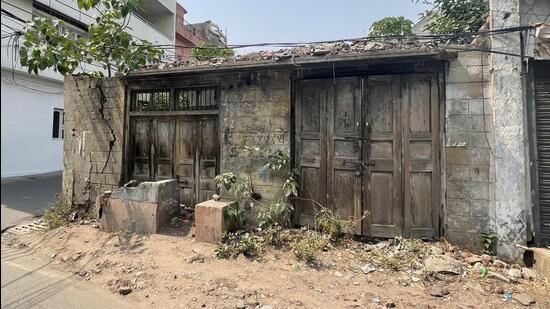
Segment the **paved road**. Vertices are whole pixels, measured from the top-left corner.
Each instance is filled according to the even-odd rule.
[[[48,203],[53,200],[56,194],[61,191],[62,176],[59,172],[40,175],[20,177],[2,180],[1,185],[1,230],[11,225],[20,223],[40,214],[48,207]]]
[[[123,296],[110,293],[102,287],[93,285],[92,283],[78,278],[72,274],[56,269],[50,261],[41,260],[32,254],[32,247],[37,244],[32,244],[28,247],[20,248],[8,247],[2,238],[1,257],[1,308],[7,309],[40,308],[54,308],[58,309],[73,308],[83,309],[94,308],[144,308],[143,305]]]

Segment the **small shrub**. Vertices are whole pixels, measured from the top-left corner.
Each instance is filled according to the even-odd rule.
[[[231,257],[234,253],[231,246],[230,245],[226,243],[220,242],[217,246],[214,251],[215,255],[219,258],[222,258],[226,259]]]
[[[274,227],[285,226],[288,222],[293,211],[293,206],[289,203],[282,201],[272,203],[269,208],[268,207],[260,211],[258,215],[258,224],[260,228],[264,229],[268,229]]]
[[[51,229],[59,227],[68,224],[71,220],[73,210],[70,203],[68,203],[59,193],[53,201],[49,203],[49,209],[45,210],[42,217]]]
[[[247,256],[252,256],[256,254],[257,253],[258,245],[258,241],[257,237],[248,233],[245,233],[241,238],[237,248],[238,248],[238,253],[241,253]]]
[[[495,255],[496,253],[496,246],[497,234],[492,231],[481,232],[482,241],[484,249],[484,253],[490,255]]]
[[[322,208],[317,214],[315,219],[316,225],[318,230],[324,234],[329,235],[332,239],[336,239],[342,237],[343,233],[343,229],[342,222],[340,216],[327,208]]]
[[[324,248],[327,244],[328,240],[320,235],[315,234],[306,237],[300,240],[295,242],[291,245],[291,249],[299,260],[303,260],[309,262],[314,261],[316,258],[318,252]]]
[[[258,242],[258,237],[254,236],[249,233],[245,233],[240,235],[233,233],[225,233],[222,237],[222,239],[214,250],[215,254],[218,258],[227,258],[234,257],[242,253],[247,256],[252,256],[256,255],[259,247]]]

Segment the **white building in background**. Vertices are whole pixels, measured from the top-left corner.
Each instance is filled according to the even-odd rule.
[[[26,22],[34,16],[51,16],[65,21],[65,27],[60,27],[59,31],[68,32],[75,37],[87,35],[87,25],[93,22],[94,11],[79,11],[76,5],[76,0],[2,0],[1,7],[1,178],[37,174],[63,170],[63,139],[65,133],[63,127],[63,76],[51,70],[40,72],[40,76],[28,74],[26,69],[20,67],[18,55],[18,42],[13,34],[22,30]],[[129,31],[134,37],[147,40],[155,44],[173,45],[175,40],[176,0],[144,0],[146,10],[132,13],[129,22]],[[174,55],[174,50],[167,50],[166,53],[169,58]]]

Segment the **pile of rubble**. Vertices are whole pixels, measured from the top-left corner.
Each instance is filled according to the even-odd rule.
[[[422,283],[426,288],[426,294],[439,298],[446,297],[450,292],[445,288],[433,283],[438,281],[451,282],[467,281],[463,278],[472,279],[464,285],[464,289],[472,289],[482,294],[491,293],[500,294],[503,301],[514,300],[526,306],[536,303],[534,298],[525,293],[512,293],[513,286],[517,284],[540,284],[548,287],[548,281],[532,269],[515,264],[507,263],[487,254],[478,255],[467,251],[462,251],[445,242],[427,242],[420,240],[414,240],[397,238],[373,244],[362,244],[355,242],[347,243],[348,250],[365,264],[360,269],[363,273],[368,274],[379,271],[401,272],[406,274],[403,282]]]
[[[345,42],[310,44],[273,51],[262,51],[249,53],[226,58],[214,58],[202,61],[195,58],[190,58],[185,60],[168,63],[150,64],[143,67],[142,70],[171,68],[178,67],[205,66],[217,66],[228,63],[243,62],[274,62],[308,56],[329,57],[332,55],[373,53],[388,50],[396,50],[421,49],[427,52],[437,48],[437,44],[433,42],[423,42],[413,39],[390,39],[381,41],[365,40],[360,40]]]

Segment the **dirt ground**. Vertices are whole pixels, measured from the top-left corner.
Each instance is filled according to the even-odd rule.
[[[550,308],[550,284],[539,277],[527,279],[510,275],[480,277],[478,268],[483,265],[491,269],[490,273],[521,273],[519,266],[506,264],[485,258],[474,267],[471,258],[479,259],[474,255],[459,251],[444,242],[432,243],[414,240],[393,240],[376,243],[366,243],[350,240],[331,245],[319,254],[318,262],[313,265],[298,261],[292,252],[268,247],[255,258],[240,256],[234,259],[220,259],[214,256],[215,245],[195,242],[191,232],[171,230],[164,233],[147,236],[106,233],[89,225],[72,225],[67,227],[24,235],[3,234],[4,239],[10,246],[27,247],[40,257],[49,259],[61,268],[73,272],[82,279],[103,287],[131,302],[139,302],[157,308],[407,308],[524,308],[516,299],[529,297],[536,301],[530,308]],[[430,272],[426,270],[426,260],[433,256],[453,258],[461,264],[462,274],[454,275],[444,271]],[[361,268],[368,264],[371,269],[364,272]]]

